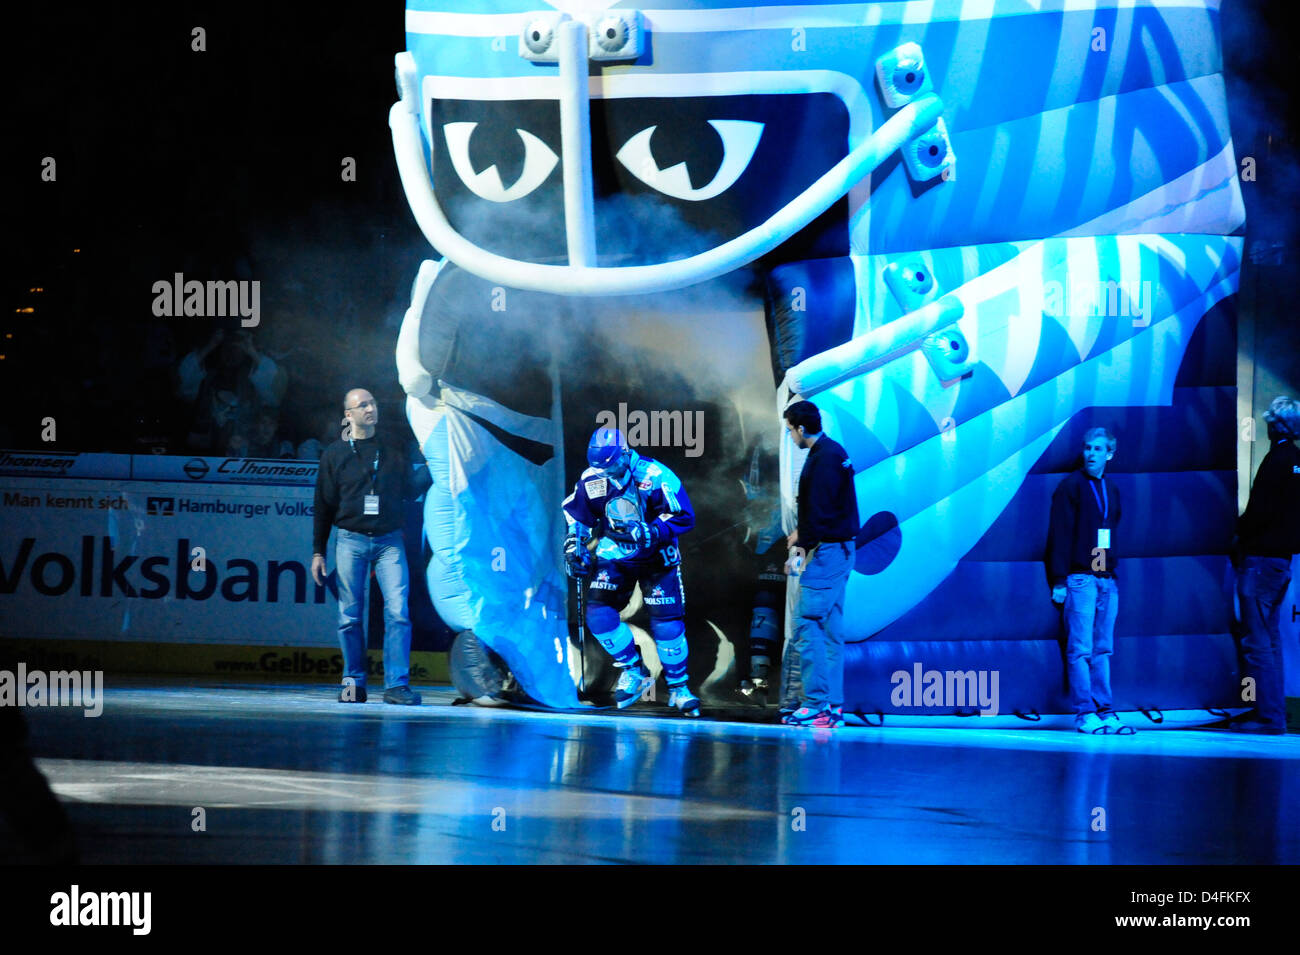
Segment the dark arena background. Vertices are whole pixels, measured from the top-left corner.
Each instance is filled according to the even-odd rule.
[[[1091,924],[1259,925],[1269,896],[1235,895],[1300,859],[1300,567],[1270,546],[1271,602],[1257,602],[1251,533],[1293,542],[1300,477],[1274,466],[1297,455],[1276,397],[1300,398],[1294,61],[1279,2],[995,0],[860,3],[736,0],[411,0],[352,9],[279,3],[29,6],[11,12],[9,249],[0,358],[0,698],[4,775],[0,862],[146,867],[213,864],[686,863],[1076,866],[1049,890],[1026,868],[1008,877],[1055,913],[1095,879]],[[366,702],[348,704],[334,527],[320,585],[312,577],[317,490],[354,389],[374,395],[380,438],[427,478],[393,511],[409,569],[409,683],[420,704],[391,706],[381,574],[363,578]],[[677,480],[695,524],[678,538],[687,685],[700,702],[698,719],[682,703],[660,586],[634,589],[617,622],[650,678],[629,706],[588,591],[566,575],[566,496],[606,493],[587,446],[598,427],[619,429],[645,482]],[[793,400],[810,400],[850,461],[859,518],[842,606],[842,722],[782,723],[800,699],[801,576],[787,573],[805,458],[781,418]],[[1115,441],[1103,481],[1124,504],[1078,581],[1117,588],[1110,681],[1118,724],[1093,733],[1071,696],[1070,607],[1048,565],[1056,490],[1080,472],[1096,428]],[[52,877],[51,893],[133,886],[166,894],[169,877],[141,868]],[[33,925],[96,925],[97,905],[39,895]],[[599,569],[620,525],[611,516],[590,543]],[[1260,664],[1252,643],[1270,624],[1282,650]],[[1163,869],[1103,874],[1111,866],[1233,866],[1210,873]]]

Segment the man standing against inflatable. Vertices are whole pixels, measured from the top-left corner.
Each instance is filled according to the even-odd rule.
[[[678,537],[695,526],[692,505],[679,479],[664,465],[629,448],[620,430],[600,427],[588,444],[588,466],[563,504],[569,531],[564,544],[566,571],[586,588],[586,624],[622,672],[615,688],[615,704],[622,709],[638,700],[654,680],[645,670],[631,631],[618,615],[630,599],[633,586],[639,583],[670,694],[669,705],[694,718],[700,715],[700,702],[687,685],[687,649]]]
[[[842,446],[823,433],[820,410],[811,401],[801,400],[790,405],[783,411],[787,431],[796,447],[809,451],[797,483],[797,526],[787,539],[791,557],[786,564],[786,574],[800,577],[797,610],[793,626],[793,652],[797,654],[803,690],[801,705],[782,717],[783,724],[833,729],[843,725],[843,611],[846,588],[855,560],[855,538],[860,528],[852,462]]]
[[[1245,674],[1255,680],[1255,710],[1229,725],[1231,731],[1269,735],[1287,734],[1286,701],[1280,618],[1290,580],[1293,555],[1300,551],[1300,453],[1293,441],[1300,436],[1300,403],[1286,396],[1277,396],[1264,416],[1268,430],[1269,448],[1255,476],[1246,509],[1238,523],[1238,546],[1234,549],[1238,571],[1238,592],[1242,629],[1240,644],[1245,664]]]
[[[1105,476],[1106,464],[1113,459],[1117,445],[1115,436],[1108,429],[1095,427],[1084,434],[1082,467],[1063,478],[1052,496],[1047,558],[1052,602],[1063,607],[1068,630],[1067,649],[1068,682],[1076,728],[1080,733],[1130,735],[1136,731],[1121,721],[1113,709],[1110,673],[1114,629],[1118,608],[1116,532],[1123,517],[1119,489]]]

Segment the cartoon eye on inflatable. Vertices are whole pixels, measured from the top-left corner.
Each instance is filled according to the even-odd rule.
[[[883,271],[883,279],[905,314],[914,311],[923,305],[936,287],[933,271],[922,257],[914,255],[907,255],[889,263]]]
[[[539,138],[523,129],[515,130],[524,144],[525,154],[523,169],[515,183],[508,188],[503,185],[497,166],[493,164],[480,172],[474,172],[469,157],[469,142],[478,122],[453,122],[445,124],[443,128],[451,161],[456,172],[466,187],[479,197],[490,201],[502,203],[514,201],[528,195],[544,182],[558,163],[558,155]]]
[[[879,58],[876,64],[876,75],[886,106],[892,109],[898,109],[910,102],[921,93],[933,91],[933,86],[929,80],[922,50],[918,44],[910,42],[897,47]]]
[[[540,18],[530,22],[522,33],[521,38],[526,47],[527,52],[536,57],[544,56],[550,52],[554,37],[555,21],[551,18]]]
[[[733,185],[748,166],[754,154],[764,127],[763,123],[738,120],[708,120],[723,141],[724,158],[714,178],[706,185],[697,189],[692,188],[685,162],[680,162],[663,171],[659,168],[650,150],[650,142],[657,126],[648,127],[632,136],[616,154],[618,160],[641,182],[671,197],[689,201],[702,201],[716,197]]]
[[[951,381],[970,373],[972,369],[970,346],[961,331],[955,327],[949,327],[926,337],[923,341],[922,350],[937,375],[941,381]]]
[[[920,90],[924,80],[924,67],[919,56],[912,55],[902,57],[894,67],[893,76],[893,87],[903,95],[910,95]]]
[[[628,44],[629,27],[622,17],[604,17],[591,32],[602,51],[612,53],[619,51]]]
[[[915,153],[919,162],[928,167],[935,168],[941,166],[946,159],[948,147],[946,140],[938,130],[934,130],[918,138],[915,148]]]

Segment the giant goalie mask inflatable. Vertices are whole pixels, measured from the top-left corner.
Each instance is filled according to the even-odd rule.
[[[1063,706],[1059,622],[1047,600],[1042,560],[1051,490],[1074,463],[1084,429],[1100,422],[1119,434],[1113,473],[1125,491],[1128,547],[1115,674],[1117,706],[1222,705],[1233,679],[1223,558],[1235,501],[1233,319],[1244,216],[1227,120],[1216,1],[937,0],[929,3],[658,2],[651,8],[592,0],[412,0],[406,11],[407,49],[395,57],[399,98],[389,116],[399,174],[416,221],[434,251],[419,273],[396,351],[410,419],[435,476],[425,515],[434,606],[453,629],[473,632],[533,700],[555,707],[577,704],[561,551],[565,487],[561,385],[566,308],[619,315],[620,303],[697,287],[740,271],[766,323],[775,377],[767,426],[781,447],[779,487],[788,530],[802,453],[784,438],[779,409],[794,396],[813,400],[853,461],[862,527],[845,605],[846,707],[873,711],[889,704],[891,672],[917,664],[1001,669],[1004,710],[1047,711]],[[519,315],[546,315],[531,330]]]

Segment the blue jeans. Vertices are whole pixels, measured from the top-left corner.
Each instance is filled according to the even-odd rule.
[[[803,688],[802,705],[815,710],[843,704],[843,609],[847,583],[854,561],[855,543],[831,543],[823,542],[813,550],[799,579],[798,605],[793,634]]]
[[[409,665],[411,630],[408,608],[409,575],[402,532],[398,530],[374,537],[337,527],[336,551],[339,621],[338,632],[344,659],[344,677],[354,679],[357,686],[365,687],[367,679],[366,641],[363,617],[369,577],[372,565],[383,596],[385,628],[383,655],[385,689],[409,684]]]
[[[1238,576],[1238,593],[1243,633],[1241,639],[1241,648],[1245,663],[1245,675],[1254,679],[1256,717],[1271,728],[1286,729],[1286,718],[1283,679],[1283,662],[1279,620],[1282,602],[1290,582],[1291,561],[1287,559],[1247,556]]]
[[[1067,661],[1071,705],[1076,716],[1094,712],[1104,715],[1112,710],[1110,663],[1113,647],[1113,631],[1118,609],[1118,594],[1116,580],[1080,573],[1067,576],[1067,594],[1064,611],[1068,628]]]

